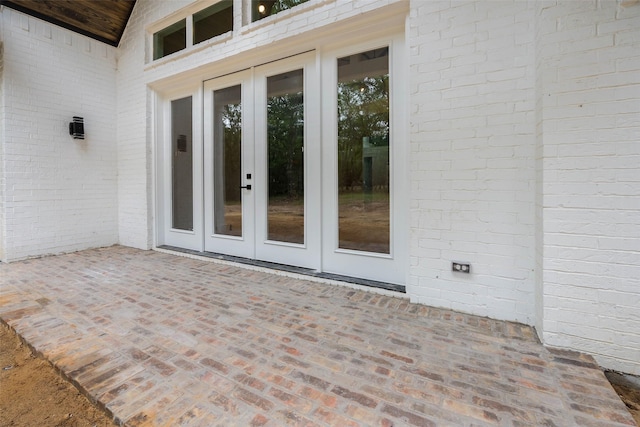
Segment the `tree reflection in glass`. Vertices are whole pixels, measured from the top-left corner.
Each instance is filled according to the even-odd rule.
[[[296,70],[267,78],[267,127],[268,161],[268,240],[304,244],[304,115],[303,92],[303,70]]]
[[[339,248],[388,254],[390,249],[389,132],[389,55],[388,48],[381,48],[356,54],[338,59],[338,184]]]
[[[256,21],[292,8],[307,2],[309,0],[251,0],[252,18],[252,22]]]
[[[242,236],[242,195],[241,191],[242,125],[241,85],[231,87],[214,91],[214,229],[215,233],[232,236]]]

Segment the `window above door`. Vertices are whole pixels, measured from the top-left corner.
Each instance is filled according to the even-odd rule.
[[[181,53],[187,53],[203,47],[224,42],[237,35],[242,35],[251,30],[252,26],[261,26],[268,21],[274,25],[276,21],[268,19],[259,24],[256,22],[279,14],[278,22],[289,19],[292,15],[304,12],[327,3],[321,0],[206,0],[195,2],[148,26],[146,30],[149,39],[147,57],[147,62],[154,62],[169,56],[175,57]]]
[[[203,8],[197,9],[188,8],[189,13],[183,12],[152,27],[152,57],[154,61],[217,37],[233,31],[234,13],[233,0],[218,0]]]
[[[293,8],[309,1],[310,0],[251,0],[251,23]]]

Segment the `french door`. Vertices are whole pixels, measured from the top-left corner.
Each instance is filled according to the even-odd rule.
[[[320,164],[313,160],[320,158],[319,128],[320,124],[318,86],[313,54],[306,54],[207,81],[204,85],[203,129],[204,143],[204,250],[310,268],[319,269],[320,235]]]
[[[164,142],[159,154],[159,243],[186,248],[308,268],[318,271],[399,284],[406,282],[408,221],[407,184],[407,116],[406,57],[402,35],[392,38],[312,52],[257,66],[206,81],[188,96],[164,98],[160,130]]]

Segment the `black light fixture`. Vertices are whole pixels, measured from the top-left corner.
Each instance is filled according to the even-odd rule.
[[[69,123],[69,132],[73,137],[73,139],[84,139],[84,122],[82,117],[73,116],[73,121]]]

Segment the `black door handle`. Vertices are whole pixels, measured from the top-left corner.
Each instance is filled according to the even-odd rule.
[[[240,186],[241,189],[244,189],[251,190],[252,186],[251,185],[247,185],[245,186]]]

